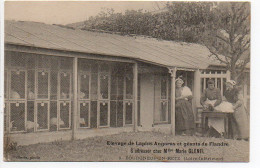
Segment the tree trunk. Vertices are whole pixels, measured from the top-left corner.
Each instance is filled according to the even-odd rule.
[[[236,69],[235,65],[231,65],[231,69],[230,72],[231,70],[231,75],[230,79],[233,80],[237,81],[237,76]]]

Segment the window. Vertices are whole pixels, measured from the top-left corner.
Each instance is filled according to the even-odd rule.
[[[133,103],[131,102],[126,102],[125,105],[125,124],[133,124]]]
[[[224,91],[226,90],[225,82],[226,82],[228,76],[226,75],[228,75],[225,71],[219,70],[212,71],[210,70],[203,70],[200,75],[201,77],[201,93],[203,93],[203,92],[207,87],[208,89],[207,82],[210,78],[211,79],[215,82],[215,87],[220,89],[221,91],[222,96],[224,95]]]
[[[132,66],[126,66],[125,69],[125,93],[126,94],[125,98],[128,99],[133,99],[133,70]]]
[[[133,67],[130,65],[126,65],[125,67],[124,65],[125,72],[124,76],[125,84],[125,94],[124,99],[125,121],[124,120],[125,125],[129,125],[133,124]]]
[[[155,124],[162,123],[168,123],[168,106],[169,100],[168,95],[169,91],[168,80],[168,76],[164,75],[156,75],[155,78],[155,99],[154,104],[155,102],[154,115],[154,122]]]

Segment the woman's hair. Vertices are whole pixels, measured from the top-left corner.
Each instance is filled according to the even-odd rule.
[[[210,79],[207,81],[207,84],[215,84],[214,80]]]
[[[182,78],[182,76],[178,76],[180,77],[176,78],[175,83],[178,81],[181,81],[183,85],[184,81]]]

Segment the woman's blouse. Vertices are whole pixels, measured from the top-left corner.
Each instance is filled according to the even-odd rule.
[[[242,105],[243,101],[243,97],[239,90],[240,89],[234,88],[230,90],[226,90],[224,94],[225,97],[227,101],[231,103],[237,105],[235,106],[239,106]]]
[[[204,103],[207,99],[212,100],[217,100],[214,105],[215,106],[219,105],[222,101],[222,98],[220,89],[216,88],[212,89],[206,88],[208,89],[205,89],[201,97],[200,102],[203,106]]]
[[[183,87],[177,88],[176,89],[175,94],[176,98],[183,96],[188,97],[188,96],[192,96],[192,93],[190,89],[186,86]]]

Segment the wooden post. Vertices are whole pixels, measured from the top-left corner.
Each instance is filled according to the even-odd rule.
[[[202,106],[200,104],[200,91],[201,87],[204,87],[199,85],[201,85],[200,72],[201,71],[197,70],[194,73],[194,80],[193,95],[193,102],[192,100],[193,104],[192,102],[193,108],[193,112],[195,117],[195,121],[199,121],[199,117],[197,113],[197,107],[198,107]]]
[[[133,70],[133,82],[134,88],[133,86],[134,98],[134,131],[137,132],[138,115],[138,64],[136,63],[134,63]]]
[[[175,87],[176,71],[176,67],[172,68],[169,68],[169,72],[171,75],[171,134],[174,135],[175,135],[175,127],[176,129],[175,124]]]
[[[78,116],[77,118],[78,110],[78,59],[76,56],[73,61],[73,75],[74,73],[73,80],[73,114],[72,121],[73,119],[72,126],[72,140],[74,140],[76,138],[75,135],[77,127],[77,120]]]
[[[197,69],[194,73],[194,90],[193,94],[194,92],[193,98],[194,96],[193,101],[194,99],[194,104],[196,107],[200,106],[200,90],[202,86],[200,86],[200,71],[198,70]]]

